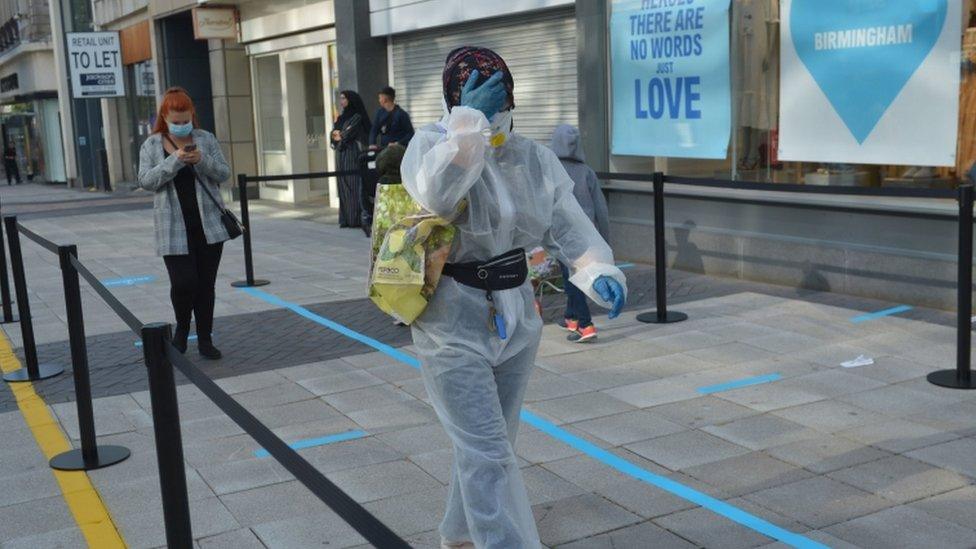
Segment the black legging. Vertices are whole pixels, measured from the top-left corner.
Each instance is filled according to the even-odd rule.
[[[171,298],[177,322],[177,331],[183,334],[189,333],[191,314],[195,317],[198,341],[208,342],[212,340],[212,334],[215,297],[215,283],[223,248],[223,243],[211,245],[206,243],[202,234],[189,236],[189,255],[168,255],[163,257],[167,268],[171,284]]]
[[[11,185],[14,180],[18,184],[22,182],[20,174],[19,168],[15,160],[4,160],[4,166],[6,174],[7,184]]]

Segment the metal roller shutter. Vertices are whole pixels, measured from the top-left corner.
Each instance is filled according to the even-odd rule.
[[[506,60],[515,81],[515,132],[547,144],[555,126],[562,123],[577,125],[577,62],[575,17],[572,10],[558,10],[530,17],[520,16],[518,21],[501,20],[462,25],[413,34],[394,36],[392,40],[394,79],[398,103],[409,112],[415,126],[419,128],[442,117],[441,99],[442,95],[441,73],[446,56],[454,48],[464,45],[485,46],[497,52]]]

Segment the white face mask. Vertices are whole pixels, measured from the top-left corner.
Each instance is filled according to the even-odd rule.
[[[513,119],[513,113],[514,109],[510,109],[500,112],[494,115],[490,121],[490,130],[491,134],[489,140],[491,146],[496,148],[501,146],[506,143],[512,131]]]

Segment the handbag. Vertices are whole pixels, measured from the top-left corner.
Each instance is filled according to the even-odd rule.
[[[245,230],[245,228],[234,213],[220,204],[210,190],[207,185],[200,177],[192,165],[188,165],[194,176],[196,182],[201,186],[205,193],[210,199],[220,212],[220,220],[228,234],[230,239],[235,239],[242,235]],[[177,149],[180,149],[167,134],[166,139]]]
[[[220,204],[205,183],[201,180],[191,165],[191,169],[197,181],[214,204],[221,212],[220,219],[228,234],[230,239],[235,239],[243,234],[245,229],[234,213]]]

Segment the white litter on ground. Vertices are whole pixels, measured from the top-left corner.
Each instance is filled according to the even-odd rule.
[[[857,358],[841,363],[841,366],[845,368],[852,368],[871,365],[875,363],[873,358],[863,355],[859,355]]]

